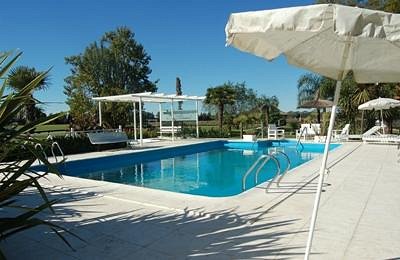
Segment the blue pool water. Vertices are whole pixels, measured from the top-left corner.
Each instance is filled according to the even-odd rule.
[[[281,142],[261,142],[257,144],[241,142],[214,141],[202,144],[197,144],[173,148],[167,148],[115,156],[67,162],[61,169],[63,174],[84,178],[132,185],[176,192],[215,197],[232,196],[242,192],[242,178],[244,174],[261,155],[276,150],[284,151],[289,157],[293,168],[312,159],[323,151],[323,144],[304,144],[304,149],[299,153],[295,147],[295,143],[287,141]],[[271,161],[265,165],[259,176],[259,183],[263,182],[272,178],[276,171],[276,165]],[[250,188],[255,186],[254,175],[250,175],[247,179],[246,187]],[[283,156],[277,156],[282,168],[286,169],[287,163]],[[337,148],[338,144],[332,144],[330,149]]]

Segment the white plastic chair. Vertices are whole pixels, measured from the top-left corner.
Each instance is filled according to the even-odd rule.
[[[284,139],[285,135],[284,136],[285,131],[284,129],[280,129],[274,124],[269,124],[268,127],[268,139],[276,140],[280,139]]]
[[[346,124],[343,128],[344,129],[338,130],[333,130],[333,136],[334,140],[341,141],[348,141],[349,138],[350,124]]]

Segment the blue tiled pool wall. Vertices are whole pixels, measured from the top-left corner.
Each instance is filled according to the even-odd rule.
[[[122,154],[92,158],[68,161],[59,167],[60,172],[73,176],[79,175],[80,173],[90,171],[90,172],[121,167],[135,164],[142,163],[164,159],[185,155],[204,152],[224,148],[228,148],[248,150],[258,150],[270,147],[294,146],[294,142],[285,140],[273,141],[267,140],[252,142],[234,141],[219,140],[207,142],[187,145],[140,151],[133,153]],[[303,144],[305,149],[308,151],[321,153],[324,148],[323,144],[318,145],[314,144]],[[38,170],[43,170],[45,166],[36,166],[32,168]],[[330,149],[336,148],[339,145],[331,144]]]
[[[237,140],[239,141],[225,141],[223,142],[223,146],[228,148],[245,149],[253,150],[259,148],[272,146],[272,141],[265,140],[252,142],[250,141],[246,142]]]
[[[95,171],[102,170],[105,168],[109,169],[121,167],[135,164],[148,162],[195,153],[208,151],[222,148],[225,141],[211,141],[209,142],[186,145],[175,147],[171,147],[141,151],[134,153],[123,154],[94,158],[71,161],[67,162],[60,170],[63,173],[68,172],[68,175],[79,175],[79,173],[87,171]]]
[[[69,175],[77,175],[82,172],[102,170],[106,168],[110,169],[134,164],[138,163],[142,163],[164,159],[185,155],[204,152],[224,148],[253,149],[255,150],[264,147],[272,146],[272,141],[244,142],[238,142],[232,141],[218,140],[208,142],[186,145],[141,151],[134,153],[116,155],[94,158],[78,160],[68,162],[59,169],[63,173],[68,172]]]

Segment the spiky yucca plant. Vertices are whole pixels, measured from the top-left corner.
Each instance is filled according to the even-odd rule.
[[[0,54],[0,79],[2,80],[0,88],[0,141],[1,145],[0,150],[0,209],[6,213],[6,207],[16,209],[17,207],[18,211],[13,210],[8,214],[3,214],[0,218],[0,241],[4,240],[13,235],[20,232],[39,225],[46,225],[51,229],[65,242],[70,245],[60,232],[62,230],[70,234],[69,231],[48,221],[43,220],[37,217],[37,214],[48,208],[53,214],[52,205],[57,202],[54,200],[49,200],[45,192],[40,183],[41,179],[51,172],[56,174],[61,177],[56,167],[50,164],[43,154],[35,149],[35,145],[39,143],[43,146],[48,145],[45,141],[33,139],[29,136],[30,132],[40,125],[46,124],[58,117],[59,115],[48,117],[39,121],[33,122],[21,127],[14,123],[14,118],[25,107],[27,103],[32,102],[32,92],[43,79],[47,77],[48,71],[40,74],[25,86],[18,91],[7,95],[4,92],[8,82],[7,73],[22,53],[19,53],[13,57],[11,53]],[[28,189],[36,190],[43,200],[42,203],[31,208],[24,206],[18,201],[18,195]],[[42,172],[37,172],[31,169],[32,164],[39,159],[46,167],[46,171]],[[13,158],[17,157],[12,153],[25,154],[20,158],[25,158],[24,160],[20,159],[13,161],[7,161],[7,158]],[[5,258],[4,254],[0,251],[0,258]]]

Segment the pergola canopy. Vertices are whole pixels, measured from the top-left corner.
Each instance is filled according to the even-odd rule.
[[[160,112],[160,137],[162,134],[162,130],[161,132],[162,124],[162,114],[161,103],[171,103],[171,128],[172,140],[174,140],[174,134],[175,130],[174,125],[174,114],[173,103],[176,102],[191,101],[195,101],[196,105],[196,134],[198,139],[199,137],[198,108],[198,101],[202,101],[206,98],[203,96],[191,96],[185,95],[167,94],[161,93],[143,92],[141,93],[136,93],[119,95],[98,97],[93,97],[92,99],[98,102],[99,107],[99,125],[102,126],[101,102],[116,102],[135,103],[139,103],[139,119],[140,141],[140,145],[143,146],[143,134],[142,127],[143,129],[142,116],[142,104],[147,102],[148,103],[158,103]],[[137,141],[136,130],[136,106],[134,106],[134,137]]]
[[[171,94],[157,93],[147,92],[138,93],[128,94],[110,96],[96,97],[91,98],[96,101],[115,102],[140,102],[157,103],[164,103],[176,101],[202,101],[206,98],[203,96],[197,96],[179,95]]]

